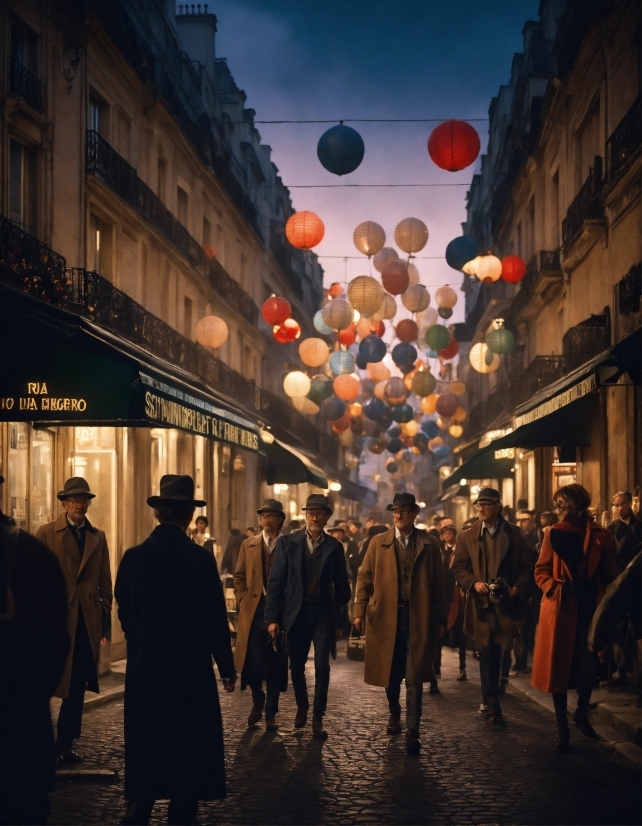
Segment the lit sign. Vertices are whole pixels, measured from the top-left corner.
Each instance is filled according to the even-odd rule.
[[[26,382],[26,394],[22,396],[9,396],[0,398],[0,410],[13,411],[28,411],[85,412],[87,408],[87,402],[84,398],[56,397],[50,395],[46,382]]]
[[[502,448],[494,451],[494,455],[496,460],[505,459],[515,459],[515,452],[514,448]]]

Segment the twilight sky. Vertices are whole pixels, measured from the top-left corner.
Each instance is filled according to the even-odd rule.
[[[297,119],[343,119],[361,133],[366,147],[364,161],[354,173],[340,178],[326,171],[317,160],[316,147],[320,135],[333,124],[257,125],[264,143],[269,144],[285,184],[357,184],[454,183],[465,186],[422,188],[365,188],[291,189],[295,209],[311,209],[324,220],[327,235],[316,250],[326,271],[325,284],[347,279],[369,272],[367,259],[359,255],[351,240],[355,225],[372,219],[383,226],[391,246],[396,223],[407,216],[419,217],[429,227],[430,239],[416,262],[423,282],[431,294],[443,283],[460,284],[461,276],[447,266],[443,257],[446,244],[461,232],[461,223],[465,218],[465,194],[476,165],[456,174],[435,168],[426,151],[427,136],[440,120],[453,117],[470,120],[480,133],[483,151],[487,138],[487,120],[487,109],[500,85],[509,82],[512,54],[521,50],[524,21],[537,18],[538,0],[325,0],[217,0],[209,6],[218,15],[217,56],[226,58],[237,83],[247,94],[247,106],[256,110],[256,120]],[[437,119],[435,123],[350,123],[350,118]],[[452,321],[463,320],[463,301],[458,302]],[[342,256],[360,256],[346,263]]]

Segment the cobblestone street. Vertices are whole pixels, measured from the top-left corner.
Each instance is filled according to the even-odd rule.
[[[456,656],[445,648],[441,696],[425,695],[422,733],[423,753],[418,759],[405,756],[402,737],[386,736],[387,709],[383,690],[363,685],[362,664],[347,660],[343,649],[333,665],[327,726],[331,735],[325,743],[311,739],[311,726],[300,732],[292,727],[295,711],[291,688],[282,699],[279,732],[267,734],[263,727],[248,730],[245,721],[251,705],[250,692],[221,695],[228,766],[228,798],[223,802],[200,805],[200,821],[235,824],[402,823],[557,824],[610,824],[639,823],[640,792],[639,769],[623,757],[573,731],[574,753],[561,757],[553,751],[555,729],[552,715],[518,696],[508,695],[503,706],[509,723],[504,730],[490,730],[478,716],[479,692],[476,661],[469,660],[469,683],[456,683]],[[104,785],[61,781],[52,799],[52,824],[117,823],[123,813],[122,782],[123,758],[122,701],[115,701],[86,713],[80,748],[88,768],[112,768],[119,772],[119,782]],[[156,805],[152,823],[165,822],[166,804]]]

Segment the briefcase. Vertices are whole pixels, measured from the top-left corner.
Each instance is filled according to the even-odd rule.
[[[354,627],[353,627],[347,642],[347,657],[352,660],[359,661],[363,661],[365,657],[365,635],[361,636],[356,636]]]

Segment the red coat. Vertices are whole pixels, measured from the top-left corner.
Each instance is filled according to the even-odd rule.
[[[531,685],[545,692],[562,692],[568,689],[577,628],[577,605],[574,592],[566,583],[572,580],[571,571],[559,556],[554,553],[550,540],[550,526],[544,532],[539,558],[534,570],[536,584],[543,594],[533,659]],[[618,572],[609,532],[590,520],[587,524],[583,547],[586,561],[586,573],[588,577],[597,579],[599,604],[609,583],[616,577]],[[558,523],[554,529],[563,529],[564,523]]]

